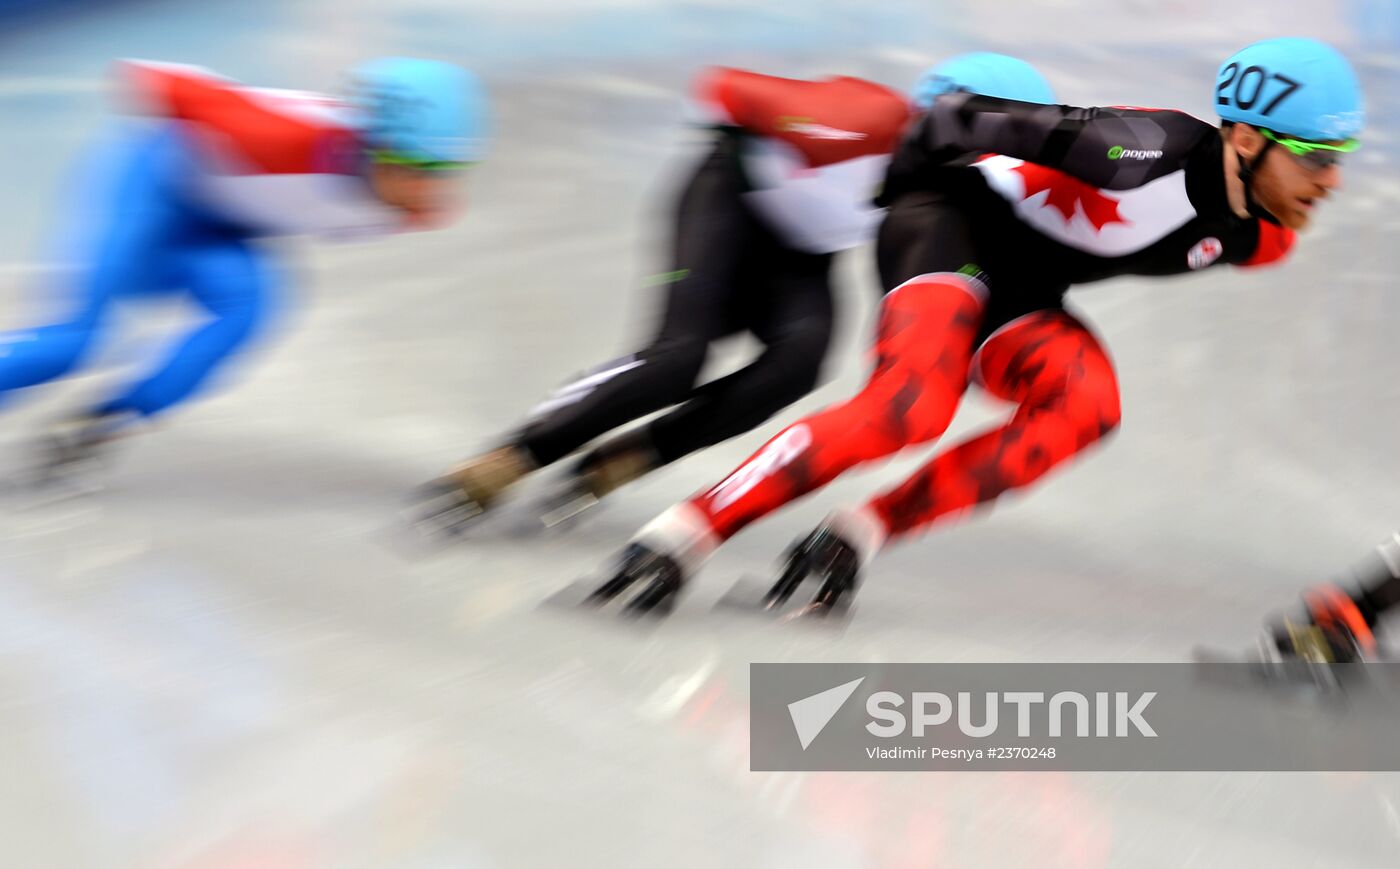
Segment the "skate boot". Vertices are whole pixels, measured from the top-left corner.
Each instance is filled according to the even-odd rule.
[[[815,576],[821,584],[810,602],[796,611],[793,616],[827,616],[838,608],[848,607],[850,598],[858,583],[860,560],[854,548],[825,523],[788,551],[785,565],[780,575],[763,599],[763,608],[771,612],[781,610],[808,576]]]
[[[39,440],[29,482],[36,487],[59,487],[95,491],[101,488],[101,473],[109,444],[116,439],[129,421],[128,414],[95,414],[87,413],[59,420],[52,424]]]
[[[1209,650],[1198,650],[1196,661],[1205,664],[1243,664],[1244,682],[1320,691],[1325,696],[1334,696],[1362,678],[1360,668],[1351,666],[1376,660],[1378,647],[1368,620],[1352,598],[1336,586],[1324,585],[1305,592],[1302,618],[1288,617],[1268,625],[1255,650],[1242,656],[1223,655]],[[1209,672],[1209,678],[1240,682],[1232,668],[1217,668]]]
[[[1204,678],[1234,687],[1267,686],[1272,688],[1301,689],[1332,698],[1365,681],[1364,663],[1380,660],[1380,650],[1372,628],[1374,613],[1335,585],[1327,584],[1304,592],[1302,616],[1288,617],[1269,623],[1255,648],[1239,655],[1204,647],[1195,649],[1194,658]]]
[[[540,521],[546,530],[557,530],[575,522],[598,505],[603,498],[625,485],[646,475],[660,466],[660,461],[643,432],[634,432],[608,441],[583,456],[573,468],[561,488],[547,497],[541,504],[538,511]]]
[[[1304,593],[1305,619],[1298,621],[1286,618],[1271,628],[1265,641],[1280,661],[1297,661],[1320,665],[1359,663],[1376,659],[1377,643],[1370,625],[1361,610],[1349,595],[1335,585],[1322,585]]]
[[[535,469],[534,463],[523,449],[512,444],[471,459],[448,474],[422,486],[414,493],[409,522],[426,538],[438,539],[458,536],[478,522],[509,488]]]
[[[591,593],[585,601],[588,606],[601,607],[616,599],[633,586],[641,583],[640,590],[623,606],[623,613],[630,615],[641,615],[652,613],[664,614],[670,611],[684,582],[682,571],[675,559],[640,542],[632,542],[623,552],[610,578]]]

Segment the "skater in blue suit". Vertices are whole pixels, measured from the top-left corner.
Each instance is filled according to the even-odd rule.
[[[471,75],[448,63],[406,58],[384,58],[356,70],[354,97],[346,102],[312,93],[248,88],[196,67],[142,62],[120,63],[123,90],[144,122],[131,122],[103,150],[80,184],[65,256],[75,267],[53,291],[64,302],[65,313],[52,325],[0,335],[0,402],[7,403],[14,391],[62,377],[84,363],[106,330],[114,302],[152,296],[186,295],[205,313],[202,321],[145,377],[53,427],[43,465],[51,470],[73,465],[136,421],[153,418],[197,394],[238,351],[265,329],[285,279],[263,238],[288,235],[361,236],[433,227],[451,214],[457,172],[480,157],[485,97]]]

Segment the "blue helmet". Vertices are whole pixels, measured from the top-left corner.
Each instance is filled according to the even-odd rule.
[[[361,114],[361,133],[369,147],[391,159],[408,163],[459,163],[479,160],[484,152],[487,133],[487,102],[484,90],[473,74],[452,64],[431,60],[388,56],[367,62],[353,70],[352,101]]]
[[[1214,97],[1219,116],[1225,121],[1243,123],[1301,139],[1316,141],[1331,141],[1355,138],[1366,120],[1359,80],[1345,58],[1332,47],[1309,38],[1277,38],[1254,43],[1228,58],[1219,69]]]
[[[961,55],[948,59],[924,72],[913,89],[912,100],[919,108],[927,109],[940,94],[955,92],[967,92],[1004,99],[1046,104],[1056,103],[1056,99],[1052,88],[1043,75],[1027,62],[1005,55],[987,52],[976,52]]]

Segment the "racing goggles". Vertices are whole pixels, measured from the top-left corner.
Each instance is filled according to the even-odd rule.
[[[392,151],[378,150],[369,150],[369,155],[372,161],[377,164],[394,166],[423,172],[434,173],[456,171],[462,170],[474,165],[472,161],[448,161],[427,159]]]
[[[1255,128],[1268,140],[1288,150],[1303,167],[1312,172],[1320,172],[1340,163],[1343,154],[1355,151],[1359,146],[1359,141],[1353,138],[1343,140],[1336,144],[1331,144],[1295,138],[1275,133],[1265,128]]]

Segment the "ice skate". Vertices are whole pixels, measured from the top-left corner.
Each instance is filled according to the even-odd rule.
[[[642,543],[633,542],[624,550],[612,575],[586,598],[585,605],[601,607],[622,598],[627,591],[635,586],[639,589],[628,598],[623,607],[623,613],[631,615],[642,615],[653,612],[665,614],[671,610],[684,581],[681,568],[673,558]]]
[[[1255,648],[1237,655],[1199,648],[1194,655],[1199,664],[1247,664],[1243,671],[1261,683],[1311,687],[1328,691],[1339,689],[1354,678],[1358,668],[1351,666],[1377,660],[1380,653],[1374,634],[1354,601],[1337,586],[1325,585],[1309,590],[1305,595],[1302,617],[1285,617],[1267,626]]]
[[[764,609],[771,612],[781,612],[797,589],[809,575],[821,583],[809,602],[792,613],[790,617],[825,616],[847,608],[858,581],[859,559],[853,547],[824,524],[791,549],[782,572],[763,600]]]
[[[74,494],[85,494],[101,491],[110,445],[117,437],[126,419],[112,415],[83,414],[62,419],[50,425],[36,443],[29,469],[22,474],[22,482],[31,488]]]
[[[629,434],[604,443],[581,458],[558,487],[541,501],[536,511],[543,529],[551,531],[562,530],[580,521],[600,504],[602,499],[623,486],[644,476],[660,465],[655,453],[641,434]]]
[[[478,524],[500,500],[507,490],[533,470],[534,465],[524,451],[514,446],[505,446],[470,460],[448,474],[422,486],[414,493],[409,511],[409,522],[426,541],[457,537]]]

